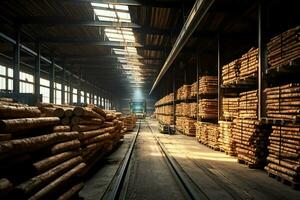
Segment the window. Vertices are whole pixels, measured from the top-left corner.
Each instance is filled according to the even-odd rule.
[[[90,94],[88,93],[86,93],[87,99],[86,103],[87,102],[89,105],[90,101]]]
[[[77,103],[77,89],[75,88],[73,88],[73,103]]]
[[[42,94],[42,102],[49,103],[50,103],[50,81],[46,79],[42,78],[40,78],[40,94]]]
[[[62,102],[62,85],[59,83],[55,82],[54,85],[54,103],[57,104],[61,104]]]
[[[0,90],[8,91],[12,91],[13,89],[13,72],[11,68],[4,66],[0,65]]]
[[[34,76],[30,74],[20,71],[19,77],[20,79],[20,93],[34,93]]]
[[[80,94],[80,101],[81,103],[85,103],[84,100],[85,96],[84,95],[84,91],[81,91]]]
[[[65,95],[64,93],[65,97],[64,96],[65,99],[65,103],[69,104],[70,102],[70,87],[66,85],[65,86]]]
[[[98,98],[95,94],[94,99],[94,105],[97,105],[97,102]]]

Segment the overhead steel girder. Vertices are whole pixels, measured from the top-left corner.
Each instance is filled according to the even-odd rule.
[[[154,89],[158,84],[162,78],[174,61],[189,39],[197,28],[202,19],[206,14],[209,9],[214,2],[214,0],[196,0],[196,1],[180,33],[177,38],[173,47],[166,60],[151,89],[149,94],[151,94]]]
[[[147,6],[152,7],[171,8],[182,8],[182,6],[181,1],[172,0],[166,1],[154,0],[148,1],[150,0],[63,0],[63,2],[74,3],[105,3],[122,5],[135,6]],[[184,0],[187,1],[189,4],[191,1]]]

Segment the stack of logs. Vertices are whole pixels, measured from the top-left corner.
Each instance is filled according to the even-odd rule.
[[[197,105],[199,104],[195,103],[190,103],[190,117],[193,118],[197,118]]]
[[[33,107],[6,101],[0,103],[0,111],[1,115],[0,126],[0,179],[1,189],[0,194],[6,198],[15,199],[69,199],[77,195],[83,185],[81,176],[86,174],[96,161],[118,144],[122,136],[122,123],[116,119],[116,115],[112,113],[107,113],[92,104],[87,107],[79,107],[57,106],[49,104],[38,107]],[[70,115],[69,124],[65,124],[64,117]],[[51,115],[58,115],[62,118],[56,117],[44,117]],[[71,114],[65,114],[71,110]]]
[[[219,133],[218,126],[219,125],[205,122],[199,122],[199,121],[195,123],[196,129],[196,137],[199,142],[212,148],[216,150],[220,149],[219,148]]]
[[[266,162],[267,151],[268,137],[270,133],[270,127],[266,125],[261,124],[259,120],[245,119],[238,119],[233,120],[234,124],[232,130],[233,140],[235,143],[237,156],[240,163],[246,163],[249,167],[254,168],[260,168],[264,166]]]
[[[197,97],[198,83],[197,85],[198,82],[197,81],[191,85],[191,96],[192,98],[196,98]]]
[[[222,100],[222,117],[226,119],[230,119],[237,118],[238,116],[239,100],[239,98],[237,97],[224,97]]]
[[[137,119],[135,115],[130,115],[122,117],[122,120],[126,129],[126,131],[132,131],[135,127]]]
[[[244,81],[239,83],[247,84],[252,84],[257,82],[256,77],[257,79],[258,71],[258,48],[251,48],[248,52],[243,55],[242,56],[240,60],[241,64],[240,67],[239,80],[240,80]],[[245,81],[246,79],[246,83]]]
[[[241,63],[239,59],[237,59],[222,67],[222,77],[223,85],[237,84],[236,83],[238,82],[240,74],[240,67]]]
[[[288,181],[294,185],[295,183],[299,185],[300,181],[300,138],[300,125],[295,125],[291,124],[289,125],[276,125],[272,127],[273,131],[269,138],[270,143],[268,147],[269,153],[267,159],[269,164],[264,168],[268,173],[276,176]]]
[[[240,93],[239,106],[239,117],[242,118],[253,119],[257,119],[258,101],[258,94],[257,90],[251,90],[253,91],[249,91]]]
[[[172,102],[173,102],[174,98],[174,93],[171,93],[162,98],[154,104],[156,105],[154,106],[160,106],[158,105],[166,104]]]
[[[1,118],[0,123],[0,172],[1,198],[6,199],[68,199],[77,194],[83,186],[80,178],[86,166],[81,155],[80,143],[78,139],[80,135],[77,131],[71,131],[69,126],[63,126],[59,125],[60,121],[59,117],[41,117],[42,115],[38,108],[10,102],[1,102],[0,105]]]
[[[174,123],[174,119],[173,115],[156,115],[156,119],[161,123],[167,125],[173,125]]]
[[[218,80],[217,76],[202,76],[199,81],[199,93],[201,96],[206,95],[217,95],[218,91]]]
[[[265,91],[267,99],[266,104],[267,102],[267,116],[272,118],[276,118],[290,120],[299,121],[300,117],[300,84],[298,83],[290,83],[292,84],[287,84],[282,86],[274,87],[265,89]]]
[[[155,114],[160,115],[172,115],[173,113],[173,105],[167,105],[163,106],[155,107]]]
[[[267,45],[267,54],[269,66],[269,68],[276,68],[281,66],[290,64],[291,62],[298,58],[300,58],[300,44],[299,42],[300,26],[291,29],[274,37],[270,41]]]
[[[177,91],[176,98],[177,100],[181,100],[190,99],[191,95],[191,85],[184,85],[180,87]]]
[[[177,117],[176,120],[176,129],[177,129],[184,134],[188,136],[195,136],[196,131],[195,127],[194,123],[195,125],[195,120],[187,117]]]
[[[181,102],[183,103],[176,104],[176,116],[181,116],[190,117],[191,115],[190,110],[191,112],[190,103],[185,103]]]
[[[215,99],[203,99],[199,100],[199,109],[198,114],[200,119],[201,118],[203,120],[216,120],[218,117],[218,99],[214,98]]]
[[[233,140],[232,130],[233,126],[233,122],[229,121],[219,121],[219,132],[220,134],[219,139],[220,149],[225,152],[229,155],[234,155],[236,154],[235,149],[235,144]]]

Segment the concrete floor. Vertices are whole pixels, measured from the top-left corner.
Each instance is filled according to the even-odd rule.
[[[156,135],[164,145],[169,153],[174,157],[184,170],[209,198],[213,200],[249,199],[268,200],[300,200],[300,191],[296,191],[268,176],[263,170],[251,169],[244,165],[238,164],[235,157],[228,156],[224,153],[216,151],[198,143],[195,138],[182,135],[167,135],[159,133],[158,128],[158,123],[152,119],[148,121]],[[177,183],[173,177],[159,149],[149,128],[142,124],[141,129],[132,158],[129,175],[124,188],[125,199],[185,199]],[[126,153],[133,137],[134,133],[130,133],[125,136],[124,143],[108,158],[108,162],[103,166],[101,166],[98,172],[86,182],[84,189],[80,192],[80,196],[89,200],[99,199],[108,186],[119,165]]]

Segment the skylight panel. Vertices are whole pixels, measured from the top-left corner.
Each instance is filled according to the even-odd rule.
[[[100,3],[92,3],[90,4],[94,7],[98,7],[109,8],[108,4]]]
[[[130,20],[130,16],[129,13],[121,12],[117,12],[118,17],[121,19],[125,19]]]
[[[115,11],[111,11],[98,9],[94,9],[95,14],[98,16],[108,17],[117,18],[116,13]]]
[[[129,10],[128,6],[122,5],[115,5],[115,8],[118,10],[130,11]]]
[[[106,17],[98,16],[98,19],[101,21],[105,21],[118,22],[118,19],[116,18],[112,18]]]

